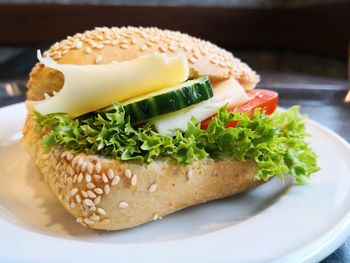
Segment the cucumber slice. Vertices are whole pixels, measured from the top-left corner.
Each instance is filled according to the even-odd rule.
[[[171,112],[174,112],[209,99],[213,96],[212,86],[207,76],[206,76],[187,81],[177,85],[170,87],[125,101],[121,103],[133,122],[141,122],[156,116]]]

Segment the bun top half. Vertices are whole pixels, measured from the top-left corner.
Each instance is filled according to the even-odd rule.
[[[44,53],[44,56],[49,55],[57,62],[61,64],[107,64],[113,61],[122,61],[131,60],[143,55],[155,52],[165,53],[171,56],[177,54],[181,53],[186,55],[192,76],[204,75],[208,75],[213,82],[226,79],[233,77],[238,80],[244,88],[249,89],[254,88],[259,80],[259,76],[246,64],[242,62],[227,51],[209,42],[178,32],[167,30],[162,30],[157,28],[131,27],[111,28],[103,27],[81,33],[76,34],[52,45],[49,50]],[[45,93],[51,94],[54,91],[58,91],[62,88],[64,80],[63,75],[56,70],[45,67],[41,63],[37,63],[30,73],[29,80],[27,84],[28,89],[27,98],[30,100],[39,100],[43,99]]]

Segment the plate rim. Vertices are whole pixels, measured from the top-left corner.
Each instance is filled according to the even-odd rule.
[[[307,244],[306,248],[303,247],[289,253],[284,257],[285,261],[283,262],[292,262],[291,260],[295,261],[296,254],[301,254],[299,255],[300,262],[312,262],[324,259],[326,257],[336,250],[350,235],[350,210],[348,210],[341,219],[324,233],[322,235],[318,236],[316,240]],[[122,243],[113,244],[115,246],[127,246],[138,247],[141,245],[153,245],[162,244],[169,245],[172,243],[178,243],[185,239],[188,240],[194,240],[206,236],[217,234],[222,231],[226,231],[233,226],[229,226],[229,227],[216,231],[197,236],[190,236],[173,240],[162,240],[146,242],[121,244]],[[309,118],[305,120],[307,125],[311,125],[322,131],[333,139],[339,142],[339,143],[349,154],[348,158],[350,158],[350,143],[337,133],[317,122]],[[21,102],[1,107],[0,108],[0,112],[7,111],[20,111],[25,110],[25,102]],[[86,242],[80,240],[68,239],[69,242],[73,242],[77,244],[86,244]],[[60,237],[43,235],[53,239],[61,240],[64,238]],[[315,246],[319,248],[316,250],[311,250],[314,252],[305,254],[307,251]],[[112,244],[99,243],[99,245],[107,247]],[[22,117],[22,113],[15,117],[17,118]],[[2,115],[0,114],[0,120],[2,120]],[[15,228],[22,228],[16,225]],[[2,258],[1,254],[0,258]]]

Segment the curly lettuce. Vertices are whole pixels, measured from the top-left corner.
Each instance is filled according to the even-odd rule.
[[[147,165],[159,157],[170,157],[174,159],[180,164],[186,165],[195,160],[201,160],[207,157],[215,159],[227,156],[237,160],[254,160],[257,165],[256,179],[265,181],[275,175],[283,179],[285,173],[290,174],[297,182],[302,184],[306,183],[311,174],[319,170],[317,163],[317,157],[304,138],[309,135],[305,132],[304,117],[299,114],[299,107],[293,107],[284,112],[276,112],[269,116],[259,109],[255,110],[253,114],[233,112],[227,112],[226,106],[219,109],[218,114],[214,117],[206,130],[200,129],[200,125],[193,120],[188,123],[188,128],[186,132],[178,132],[176,136],[172,137],[157,133],[150,122],[141,127],[134,127],[122,106],[114,105],[113,110],[106,112],[95,112],[73,119],[69,118],[66,114],[56,114],[42,115],[35,111],[35,119],[39,128],[48,128],[49,132],[43,137],[43,146],[48,152],[53,145],[60,145],[71,151],[94,153],[126,161],[131,160],[137,160]],[[238,122],[235,128],[227,128],[227,124],[233,121]]]

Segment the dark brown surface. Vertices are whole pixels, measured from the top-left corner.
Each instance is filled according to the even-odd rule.
[[[130,25],[155,26],[182,31],[212,41],[220,46],[229,47],[289,49],[314,52],[324,54],[343,57],[347,56],[347,48],[350,35],[350,2],[346,2],[310,7],[291,8],[287,9],[281,8],[267,9],[263,8],[207,7],[161,7],[149,6],[145,7],[135,6],[105,6],[83,5],[0,5],[0,44],[37,44],[62,38],[68,35],[98,26],[117,26]]]

